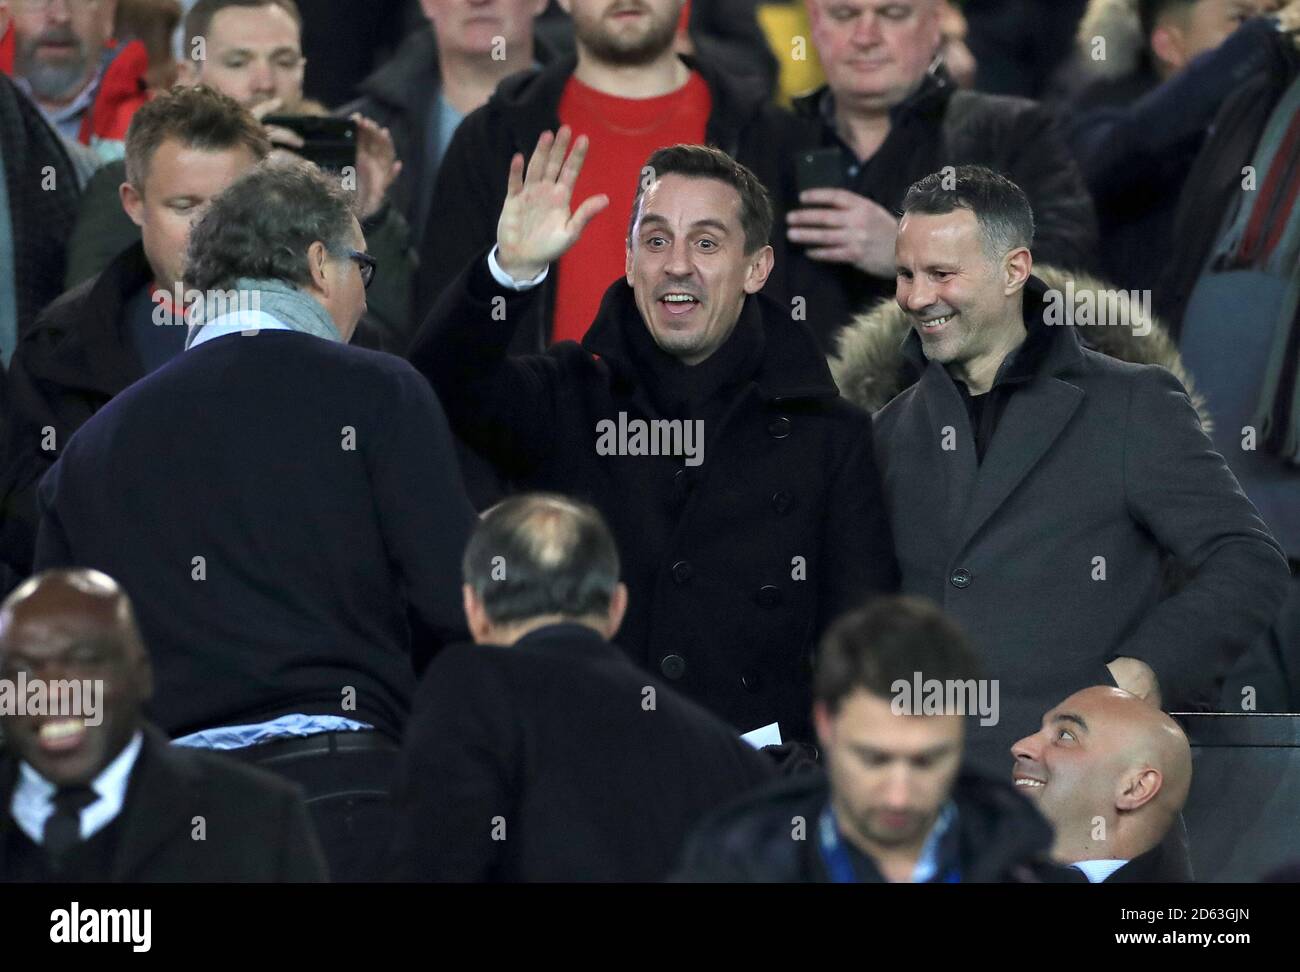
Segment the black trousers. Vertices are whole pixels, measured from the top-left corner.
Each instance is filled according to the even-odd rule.
[[[399,757],[399,745],[377,732],[326,732],[303,738],[293,738],[223,752],[245,763],[270,771],[300,786],[328,864],[332,882],[371,882],[384,880],[389,838],[393,831],[391,788]]]

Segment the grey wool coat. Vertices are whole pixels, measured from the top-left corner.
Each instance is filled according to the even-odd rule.
[[[980,464],[968,415],[955,383],[941,364],[926,362],[900,308],[886,301],[858,318],[844,333],[832,369],[844,397],[874,414],[875,441],[905,592],[932,599],[963,627],[981,653],[986,677],[997,680],[999,709],[996,725],[971,725],[971,761],[999,773],[1009,770],[1011,743],[1038,728],[1043,714],[1073,692],[1093,684],[1114,684],[1105,665],[1119,656],[1138,658],[1155,670],[1166,710],[1210,707],[1226,668],[1272,620],[1286,591],[1288,569],[1282,552],[1206,434],[1164,329],[1151,320],[1149,334],[1128,326],[1055,326],[1034,376],[1011,394]],[[1063,290],[1065,274],[1037,268],[1023,295],[1027,326],[1045,313],[1049,287]],[[1164,578],[1170,561],[1184,581],[1172,592]],[[1105,285],[1075,276],[1075,291]]]

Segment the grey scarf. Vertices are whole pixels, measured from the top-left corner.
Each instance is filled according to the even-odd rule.
[[[342,337],[330,316],[321,304],[296,286],[281,280],[270,279],[238,278],[230,291],[218,291],[207,294],[192,310],[186,344],[187,349],[192,345],[200,330],[219,316],[242,309],[256,309],[279,321],[291,330],[342,343]]]

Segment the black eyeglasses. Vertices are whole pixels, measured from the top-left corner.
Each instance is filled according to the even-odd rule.
[[[377,260],[369,254],[355,250],[350,250],[348,256],[359,265],[364,287],[369,289],[377,270]]]

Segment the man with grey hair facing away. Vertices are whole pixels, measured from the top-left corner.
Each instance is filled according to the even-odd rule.
[[[725,723],[639,669],[610,640],[618,629],[629,599],[612,534],[594,507],[551,494],[523,494],[490,508],[476,528],[463,557],[463,605],[476,646],[447,648],[432,664],[417,694],[395,793],[398,821],[393,847],[393,876],[407,881],[655,881],[667,876],[692,826],[708,812],[774,775],[773,763],[742,741]]]
[[[185,351],[114,398],[74,434],[38,489],[43,516],[35,547],[37,567],[92,566],[118,579],[136,603],[141,630],[153,651],[157,686],[149,714],[177,743],[219,750],[274,770],[303,785],[335,880],[374,878],[389,829],[389,783],[415,677],[411,659],[413,617],[442,644],[463,631],[456,597],[458,564],[474,515],[462,490],[447,423],[429,385],[401,358],[346,346],[365,307],[365,286],[375,269],[344,191],[312,166],[257,166],[214,199],[191,235],[185,278],[192,291],[202,291]]]

